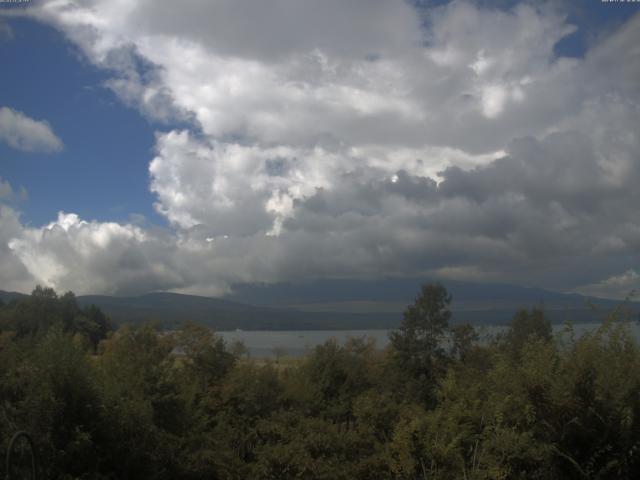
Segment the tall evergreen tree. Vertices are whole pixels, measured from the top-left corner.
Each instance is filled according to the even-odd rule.
[[[448,322],[451,316],[449,308],[451,297],[444,286],[440,284],[425,284],[413,304],[406,308],[403,320],[399,328],[390,334],[390,338],[393,349],[393,355],[398,366],[416,381],[417,395],[429,403],[433,400],[433,392],[438,372],[443,366],[445,354],[443,344],[448,328]]]

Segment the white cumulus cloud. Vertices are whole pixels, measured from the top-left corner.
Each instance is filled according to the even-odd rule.
[[[613,275],[599,282],[582,286],[577,289],[578,292],[599,297],[604,297],[624,299],[629,298],[633,300],[637,300],[638,292],[640,288],[640,275],[635,269],[630,269],[620,274]]]

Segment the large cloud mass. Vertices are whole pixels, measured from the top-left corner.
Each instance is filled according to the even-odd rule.
[[[25,12],[62,30],[94,64],[113,73],[108,85],[126,102],[166,128],[156,134],[156,152],[148,167],[157,210],[170,221],[171,230],[144,229],[138,226],[83,221],[68,213],[44,228],[25,228],[7,206],[0,220],[9,225],[0,259],[43,283],[84,292],[126,292],[162,289],[221,294],[232,282],[288,280],[322,276],[433,275],[468,279],[514,281],[565,289],[586,288],[635,271],[640,243],[640,141],[638,137],[640,80],[640,15],[598,42],[581,58],[557,57],[554,46],[576,29],[556,7],[523,5],[504,11],[457,2],[424,11],[402,1],[373,0],[247,2],[240,0],[152,2],[50,0]]]

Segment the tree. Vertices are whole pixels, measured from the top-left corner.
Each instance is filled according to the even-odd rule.
[[[524,346],[531,340],[536,339],[548,342],[552,340],[552,327],[550,321],[544,317],[544,313],[540,308],[534,307],[530,312],[525,309],[520,309],[514,316],[508,329],[502,339],[504,346],[515,355],[517,356]]]
[[[100,397],[96,388],[90,361],[85,351],[77,346],[73,339],[58,326],[50,329],[40,342],[31,349],[23,351],[17,367],[4,378],[6,391],[0,411],[13,413],[14,430],[23,429],[31,433],[36,443],[44,478],[61,478],[63,474],[68,474],[70,478],[77,478],[82,474],[92,477],[98,467],[95,438],[101,438]],[[10,400],[14,408],[6,408]]]
[[[217,383],[232,369],[236,361],[234,354],[228,351],[223,338],[217,335],[207,327],[190,322],[186,322],[176,334],[176,345],[183,354],[183,363],[191,375],[196,378],[204,390]]]
[[[403,320],[399,328],[390,334],[390,338],[394,357],[398,366],[417,381],[418,395],[424,400],[432,399],[432,395],[437,372],[443,365],[444,355],[442,344],[448,329],[448,322],[451,316],[449,308],[451,297],[443,285],[439,284],[426,284],[421,287],[420,293],[413,304],[406,308]]]
[[[460,324],[451,328],[451,354],[456,358],[462,361],[464,361],[472,350],[477,342],[479,338],[478,334],[472,325],[468,324]]]
[[[114,473],[114,478],[147,478],[151,479],[176,478],[172,476],[181,458],[177,438],[183,430],[184,420],[184,406],[179,394],[179,386],[173,375],[175,360],[171,353],[175,344],[172,335],[161,335],[151,323],[134,327],[124,325],[110,338],[100,344],[99,355],[95,362],[97,383],[104,406],[102,412],[105,418],[105,443],[110,446],[103,453],[105,463]]]

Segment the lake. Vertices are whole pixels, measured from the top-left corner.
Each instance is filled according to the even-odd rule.
[[[389,342],[388,335],[391,330],[321,330],[317,331],[223,331],[217,332],[229,344],[234,341],[242,341],[247,348],[251,357],[264,358],[274,358],[277,351],[280,355],[289,356],[300,356],[311,351],[315,347],[334,337],[341,345],[349,338],[371,337],[375,340],[378,348],[384,348]],[[483,326],[476,329],[484,341],[503,330],[505,326]],[[595,323],[577,323],[572,326],[577,336],[596,328],[601,324]],[[630,325],[636,339],[640,342],[640,324],[636,322]],[[565,325],[560,324],[552,326],[556,335],[561,335]]]

